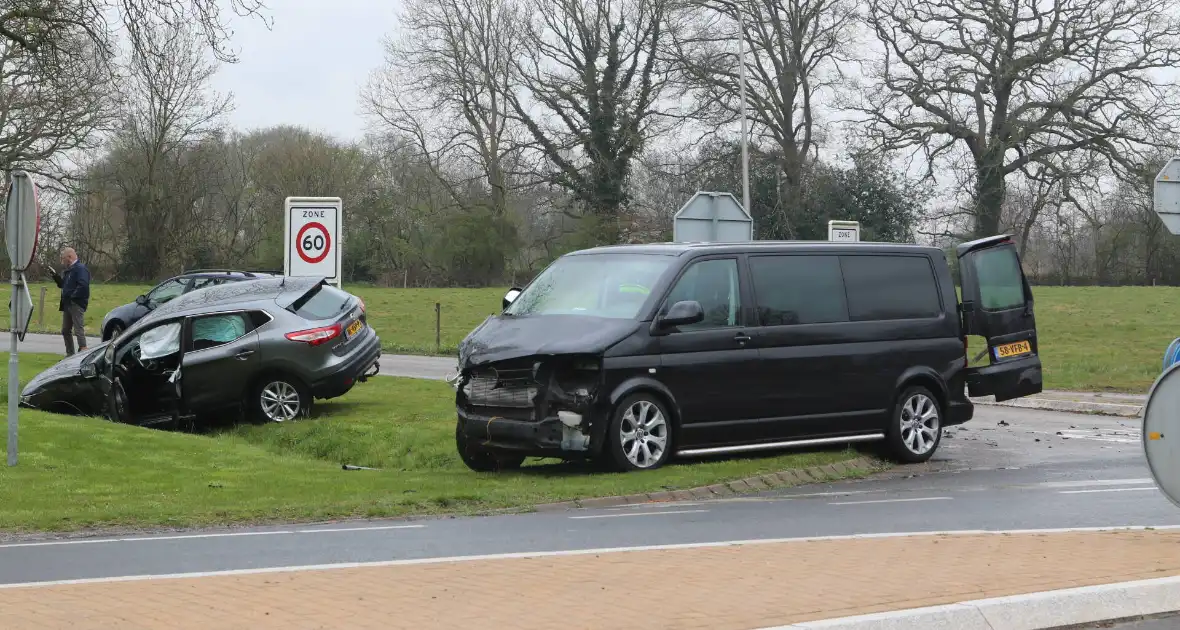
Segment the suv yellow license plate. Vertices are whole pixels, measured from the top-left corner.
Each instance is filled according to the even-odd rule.
[[[998,345],[994,349],[996,357],[1002,359],[1031,353],[1031,344],[1027,341]]]
[[[346,331],[346,335],[349,339],[353,337],[363,329],[364,325],[362,321],[358,319],[351,323],[348,327]]]

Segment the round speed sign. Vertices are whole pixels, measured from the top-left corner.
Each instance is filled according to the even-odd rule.
[[[302,227],[297,234],[296,239],[297,253],[302,260],[310,264],[314,264],[326,259],[331,250],[331,238],[327,228],[319,222],[309,222]]]

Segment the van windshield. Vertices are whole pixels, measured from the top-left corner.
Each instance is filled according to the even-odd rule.
[[[606,318],[627,319],[635,318],[661,276],[676,259],[672,256],[641,254],[587,254],[561,257],[542,272],[515,300],[504,312],[511,316],[540,315],[586,315]]]

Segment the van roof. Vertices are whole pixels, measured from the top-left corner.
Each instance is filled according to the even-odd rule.
[[[678,256],[693,253],[740,253],[819,250],[826,251],[870,251],[882,253],[944,253],[939,248],[914,244],[867,242],[844,243],[828,241],[746,241],[742,242],[715,242],[657,243],[602,246],[573,252],[567,255],[578,255],[612,253],[621,253]]]

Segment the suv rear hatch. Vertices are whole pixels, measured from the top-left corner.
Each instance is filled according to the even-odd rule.
[[[1023,272],[1019,256],[1009,234],[976,240],[959,245],[956,250],[962,295],[960,306],[964,334],[984,337],[987,342],[988,366],[967,369],[968,394],[973,397],[994,396],[997,401],[1009,400],[1042,392],[1042,367],[1040,359],[1031,288]]]

